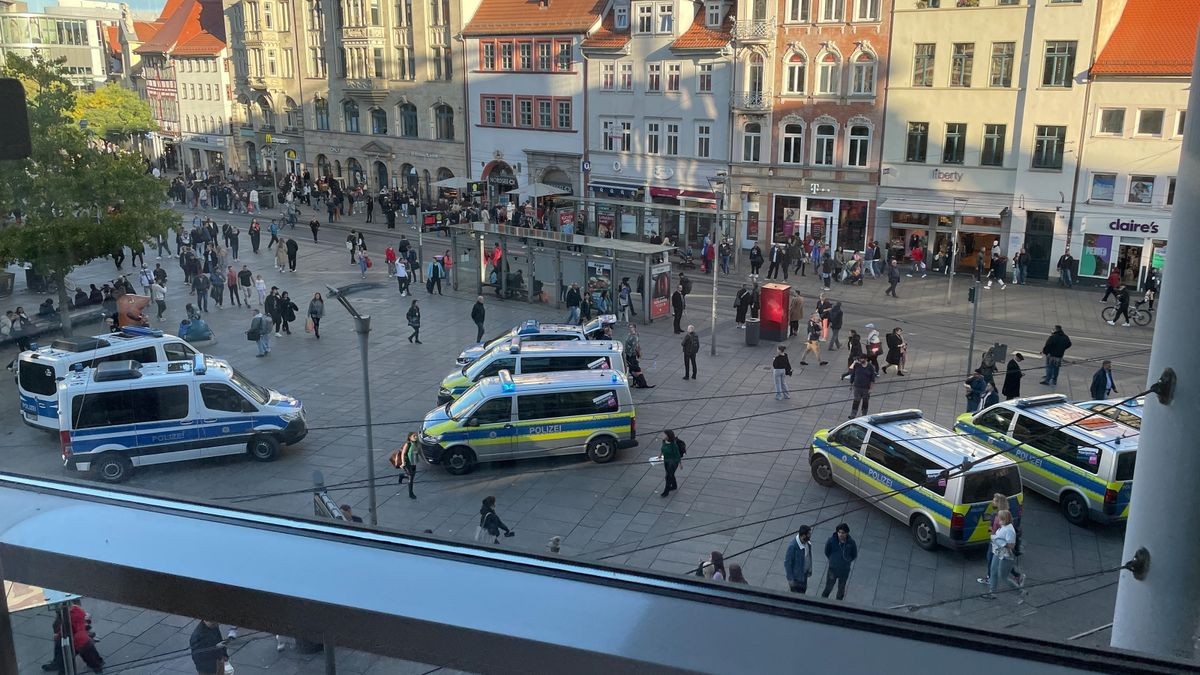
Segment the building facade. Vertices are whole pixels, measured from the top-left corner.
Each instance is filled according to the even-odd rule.
[[[719,0],[702,5],[684,0],[637,1],[618,0],[605,8],[600,28],[582,43],[587,65],[587,147],[584,154],[590,166],[589,193],[593,196],[696,209],[715,209],[724,189],[714,190],[718,174],[727,172],[730,116],[727,97],[731,84],[733,4]],[[672,240],[698,246],[714,220],[702,212],[644,209],[640,233],[636,231],[637,214],[624,214],[620,206],[601,204],[595,215],[597,228],[623,235],[669,235]]]
[[[102,85],[107,81],[113,68],[108,41],[108,29],[117,25],[121,16],[120,10],[104,3],[66,3],[46,8],[44,12],[28,12],[25,3],[4,4],[0,13],[0,59],[8,52],[27,57],[36,49],[50,59],[63,59],[63,72],[72,83],[81,88],[89,88]]]

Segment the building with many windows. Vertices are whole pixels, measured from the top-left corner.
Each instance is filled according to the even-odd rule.
[[[1171,215],[1187,110],[1189,83],[1200,15],[1200,3],[1175,3],[1168,0],[1129,0],[1091,69],[1074,211],[1077,230],[1070,243],[1081,277],[1105,277],[1115,264],[1126,284],[1138,288],[1152,266],[1160,272],[1167,261],[1167,246],[1172,222]]]
[[[588,144],[585,153],[590,162],[589,191],[592,195],[673,206],[714,209],[718,201],[711,180],[728,169],[729,95],[732,67],[733,4],[720,0],[703,3],[675,0],[617,0],[605,8],[601,26],[582,43],[587,65]],[[688,242],[697,247],[710,226],[712,219],[653,209],[646,212],[640,235],[669,234],[674,241]],[[629,235],[637,219],[623,218],[616,206],[598,205],[595,224],[602,230],[621,228],[621,234]]]
[[[1053,262],[1064,249],[1071,227],[1068,218],[1082,128],[1087,66],[1091,59],[1101,10],[1098,0],[960,0],[955,3],[919,0],[894,7],[893,36],[905,36],[893,44],[888,75],[888,93],[876,236],[882,242],[891,240],[893,253],[904,257],[915,241],[932,253],[949,249],[955,219],[960,221],[956,261],[958,268],[973,269],[979,252],[999,243],[1004,254],[1011,257],[1024,245],[1030,256],[1029,277],[1046,278]]]
[[[0,11],[0,60],[9,52],[27,57],[36,49],[51,59],[64,59],[63,70],[68,79],[80,87],[95,87],[106,82],[112,69],[108,39],[108,28],[118,25],[121,15],[120,9],[110,3],[90,3],[75,1],[48,7],[42,12],[29,12],[25,3],[5,3]]]

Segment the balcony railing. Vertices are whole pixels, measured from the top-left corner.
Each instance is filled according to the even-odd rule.
[[[763,111],[770,110],[772,106],[772,94],[768,91],[742,91],[738,92],[734,92],[732,104],[735,109],[750,111]]]
[[[738,40],[744,42],[756,42],[769,40],[774,36],[776,27],[773,22],[762,20],[747,20],[743,21],[737,21],[734,26],[734,37]]]
[[[244,43],[250,44],[251,43],[260,43],[263,39],[263,33],[258,30],[247,30],[242,33]]]

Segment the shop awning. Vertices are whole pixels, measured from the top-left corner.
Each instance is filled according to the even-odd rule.
[[[905,212],[953,216],[955,212],[955,203],[953,198],[949,197],[941,199],[925,199],[893,197],[880,202],[877,208],[882,211]],[[969,199],[962,207],[961,212],[964,216],[999,218],[1004,205],[981,203],[975,203]]]
[[[682,200],[687,200],[695,202],[706,203],[716,205],[717,203],[716,196],[710,191],[682,190],[677,197]]]
[[[625,199],[635,199],[642,186],[625,184],[596,181],[589,182],[589,189],[594,192],[604,196]]]

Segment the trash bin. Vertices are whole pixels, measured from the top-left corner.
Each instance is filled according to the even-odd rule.
[[[761,322],[759,318],[747,318],[746,322],[745,333],[745,344],[748,346],[757,346],[760,339],[760,334]]]

